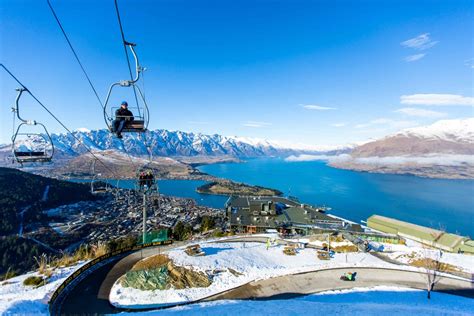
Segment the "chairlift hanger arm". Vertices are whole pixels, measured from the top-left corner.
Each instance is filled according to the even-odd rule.
[[[16,97],[15,101],[15,105],[14,112],[15,112],[18,119],[22,122],[29,125],[36,125],[36,121],[32,120],[27,120],[23,119],[20,115],[19,106],[19,102],[22,95],[24,91],[26,91],[28,90],[24,87],[20,87],[22,88],[17,88],[16,91],[18,91],[17,97]]]

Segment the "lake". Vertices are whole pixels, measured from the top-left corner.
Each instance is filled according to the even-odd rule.
[[[421,225],[436,228],[442,227],[449,232],[465,235],[474,236],[474,180],[459,180],[429,179],[406,175],[374,174],[338,169],[327,166],[324,161],[288,162],[283,159],[251,159],[244,163],[229,163],[199,166],[200,170],[215,176],[231,179],[235,181],[278,189],[286,195],[297,196],[301,202],[316,205],[326,205],[333,209],[329,212],[356,222],[364,221],[373,214],[377,214],[395,218]]]

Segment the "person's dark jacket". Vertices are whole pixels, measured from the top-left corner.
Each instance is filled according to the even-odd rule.
[[[120,121],[122,120],[133,121],[134,119],[133,113],[129,110],[121,107],[122,108],[117,109],[115,113],[116,119]]]

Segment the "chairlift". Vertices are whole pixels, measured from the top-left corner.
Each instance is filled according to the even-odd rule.
[[[21,123],[18,126],[12,137],[12,151],[14,160],[20,164],[38,162],[42,163],[51,161],[54,153],[54,146],[51,137],[46,128],[45,125],[34,120],[25,120],[20,116],[19,107],[19,101],[22,93],[28,89],[23,88],[15,89],[19,92],[15,101],[15,106],[12,110]],[[27,127],[31,127],[34,129],[38,129],[38,132],[25,131]]]
[[[147,165],[142,167],[137,170],[137,179],[136,186],[138,191],[145,193],[149,195],[159,195],[157,180],[157,176],[155,170]]]
[[[110,191],[110,187],[107,181],[103,181],[101,177],[101,173],[96,173],[95,170],[95,166],[97,159],[94,159],[92,163],[92,169],[91,174],[92,172],[93,177],[91,181],[91,193],[95,195],[102,194],[103,194]]]
[[[140,66],[138,58],[134,48],[136,44],[125,42],[123,43],[130,49],[135,60],[136,72],[135,78],[131,80],[122,80],[112,84],[109,89],[104,104],[104,119],[110,132],[115,132],[114,120],[119,120],[119,121],[124,119],[127,121],[122,132],[146,132],[149,122],[149,110],[143,93],[138,84],[139,79],[141,78],[141,74],[144,70],[144,68]],[[138,92],[139,99],[142,101],[142,105],[139,104],[135,107],[129,107],[133,114],[133,120],[131,120],[127,117],[116,116],[116,111],[120,107],[112,107],[109,105],[111,93],[115,87],[130,87]]]

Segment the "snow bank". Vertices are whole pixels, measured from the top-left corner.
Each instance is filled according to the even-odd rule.
[[[56,269],[47,284],[38,288],[23,285],[23,281],[30,276],[38,276],[38,272],[32,272],[16,277],[12,278],[0,283],[0,315],[28,315],[49,314],[48,307],[48,301],[53,292],[61,285],[63,281],[79,268],[87,262],[81,262],[74,266]]]
[[[375,287],[370,288],[335,291],[315,294],[284,300],[253,301],[247,300],[224,300],[190,305],[157,311],[133,313],[133,316],[150,315],[181,315],[186,316],[199,315],[244,315],[249,316],[256,315],[260,316],[269,315],[359,315],[367,316],[394,315],[473,315],[474,305],[474,300],[472,299],[434,292],[431,300],[427,300],[425,291],[416,290],[394,287]],[[121,315],[128,315],[127,312]]]
[[[474,256],[472,255],[443,252],[441,257],[439,257],[439,251],[432,249],[425,249],[421,247],[400,245],[383,244],[385,252],[390,252],[384,254],[393,259],[405,264],[409,264],[411,260],[421,259],[427,256],[434,260],[437,260],[443,263],[449,264],[456,267],[461,271],[474,274]]]

